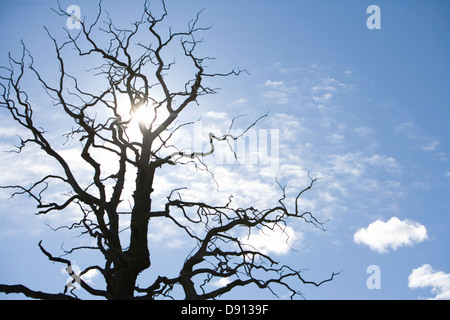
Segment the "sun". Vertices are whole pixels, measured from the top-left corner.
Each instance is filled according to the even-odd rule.
[[[138,108],[132,109],[130,101],[127,95],[123,94],[117,96],[117,112],[121,117],[125,121],[129,121],[126,126],[126,133],[131,142],[136,142],[142,140],[142,133],[140,128],[143,126],[148,129],[154,120],[155,116],[154,108],[148,105],[143,105]]]
[[[132,111],[132,122],[137,122],[138,125],[143,126],[147,128],[149,128],[151,124],[154,119],[155,113],[154,115],[154,110],[153,108],[148,106],[149,105],[143,105]]]

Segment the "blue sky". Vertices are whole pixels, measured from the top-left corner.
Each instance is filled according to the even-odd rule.
[[[309,184],[307,172],[316,177],[323,177],[306,196],[302,205],[320,220],[328,220],[325,232],[299,222],[289,224],[290,245],[295,250],[285,250],[283,238],[276,234],[270,239],[256,234],[250,239],[282,262],[304,269],[304,277],[314,281],[325,279],[333,272],[343,271],[333,281],[320,287],[304,286],[300,288],[306,299],[403,299],[450,298],[450,199],[450,150],[448,141],[450,112],[450,3],[444,0],[384,1],[380,0],[260,1],[167,1],[170,23],[182,27],[202,8],[201,23],[214,26],[205,34],[199,53],[217,58],[210,63],[212,69],[224,72],[236,67],[248,70],[249,74],[218,80],[219,94],[202,99],[189,115],[193,118],[203,115],[202,130],[225,130],[234,116],[245,114],[236,124],[237,128],[244,128],[258,117],[270,111],[253,132],[257,135],[266,130],[279,137],[277,151],[269,162],[247,163],[244,159],[240,165],[211,163],[220,187],[215,189],[208,174],[200,175],[194,180],[182,168],[175,172],[161,171],[160,189],[155,192],[162,198],[175,186],[190,185],[188,196],[201,198],[206,195],[218,201],[233,192],[237,201],[263,206],[278,201],[280,194],[275,178],[285,185],[288,197]],[[35,289],[59,292],[69,277],[61,271],[62,267],[49,262],[36,245],[40,239],[52,249],[58,250],[69,234],[49,232],[45,224],[58,225],[71,217],[52,216],[35,217],[32,201],[25,197],[8,200],[8,192],[0,190],[0,283],[11,284],[22,283]],[[19,54],[21,38],[46,74],[52,75],[53,48],[42,26],[61,36],[66,21],[49,10],[57,1],[3,1],[0,6],[1,65],[7,65],[7,52]],[[190,252],[189,243],[173,228],[155,222],[155,228],[150,227],[153,275],[143,276],[142,283],[161,272],[177,272],[172,259]],[[30,149],[25,152],[27,159],[5,152],[0,153],[1,185],[31,182],[51,167],[38,154],[37,150]],[[128,2],[125,9],[122,1],[104,1],[104,6],[118,24],[126,24],[140,18],[141,1]],[[18,141],[19,128],[10,121],[5,110],[0,110],[0,151],[10,150]],[[273,298],[270,293],[251,287],[222,296],[231,299],[251,298],[260,299]],[[56,114],[43,114],[38,117],[56,140],[62,123]],[[366,8],[378,4],[381,14],[381,29],[368,30]],[[61,1],[61,6],[79,5],[82,15],[92,20],[96,13],[94,5],[88,1]],[[369,290],[367,267],[378,265],[380,286]],[[40,107],[46,103],[43,92],[33,88],[33,99]],[[88,254],[75,257],[75,263],[85,267],[91,258]],[[74,150],[67,148],[62,151],[69,157]],[[94,273],[89,281],[101,283]],[[284,299],[287,294],[281,289],[277,293]],[[0,299],[11,298],[0,294]]]

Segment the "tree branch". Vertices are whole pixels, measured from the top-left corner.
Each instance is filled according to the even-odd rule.
[[[72,296],[60,293],[58,294],[45,293],[40,291],[34,291],[23,285],[6,285],[0,284],[0,292],[7,294],[15,293],[18,294],[23,294],[28,297],[35,299],[48,300],[79,300]]]

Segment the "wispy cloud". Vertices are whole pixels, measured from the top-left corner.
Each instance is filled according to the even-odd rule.
[[[397,134],[402,134],[410,138],[414,137],[414,135],[413,131],[415,127],[415,126],[412,121],[408,121],[399,124],[394,127],[394,132]]]
[[[343,74],[348,76],[352,74],[352,71],[350,70],[345,70],[343,73]]]
[[[350,153],[330,155],[329,160],[330,165],[333,172],[338,174],[342,174],[354,176],[361,176],[365,172],[367,167],[371,167],[382,168],[388,171],[395,172],[399,171],[400,167],[395,159],[395,158],[389,156],[377,154],[371,156],[367,156],[361,153],[357,152],[350,152]]]
[[[332,98],[334,96],[330,93],[329,92],[325,93],[321,96],[313,96],[313,100],[316,101],[322,101],[320,102],[326,101]]]
[[[285,104],[289,103],[289,98],[287,93],[286,92],[270,90],[264,93],[264,97],[270,99],[270,100],[274,100],[276,104]]]
[[[247,103],[249,101],[245,98],[242,97],[232,102],[232,105],[235,106],[239,106]]]
[[[337,90],[337,88],[333,86],[329,85],[321,84],[317,84],[319,85],[315,85],[312,89],[314,91],[329,91],[336,92]]]
[[[283,81],[274,81],[268,80],[265,82],[265,86],[270,87],[276,88],[282,86],[284,84]]]
[[[435,151],[439,148],[440,142],[438,140],[434,140],[429,143],[423,146],[422,149],[422,150],[427,151]]]
[[[150,225],[148,237],[150,241],[151,245],[156,245],[160,246],[163,245],[167,248],[175,249],[183,246],[187,242],[182,230],[173,224],[161,219],[159,220],[151,221]]]
[[[276,104],[288,104],[291,100],[291,95],[296,92],[297,92],[297,88],[295,86],[291,87],[286,85],[283,81],[278,81],[268,80],[264,83],[264,87],[270,88],[269,90],[264,92],[263,97],[267,98],[271,100],[274,100]]]
[[[283,75],[291,73],[298,72],[300,69],[297,67],[285,67],[281,62],[277,62],[272,66],[277,69],[279,73]]]
[[[423,134],[420,129],[415,123],[411,121],[407,121],[399,124],[394,127],[394,133],[404,136],[408,140],[415,144],[415,147],[427,152],[433,152],[438,150],[440,145],[440,141],[433,137]]]
[[[226,120],[228,118],[227,113],[223,112],[209,111],[203,115],[203,117],[208,118],[214,119],[217,120]]]
[[[365,126],[361,126],[363,127],[358,127],[352,130],[360,136],[369,136],[369,135],[374,133],[375,130],[373,128]]]

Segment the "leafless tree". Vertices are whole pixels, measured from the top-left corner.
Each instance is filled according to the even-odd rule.
[[[240,286],[254,285],[272,291],[274,286],[282,286],[290,292],[292,297],[301,294],[298,288],[299,283],[318,285],[333,279],[335,273],[322,282],[305,281],[300,270],[286,265],[281,265],[270,256],[244,243],[234,230],[238,229],[259,230],[263,228],[285,228],[287,219],[301,219],[320,228],[324,226],[309,212],[301,212],[299,199],[318,180],[311,178],[309,186],[297,194],[291,210],[285,205],[286,197],[284,188],[280,186],[280,196],[277,206],[266,209],[233,207],[232,197],[221,206],[184,200],[180,193],[181,186],[169,194],[163,210],[152,210],[155,176],[162,167],[193,164],[208,169],[202,160],[214,153],[217,143],[229,143],[242,136],[209,134],[208,150],[181,151],[170,142],[177,130],[191,123],[178,124],[181,114],[190,106],[198,102],[199,97],[217,93],[206,83],[211,78],[238,75],[244,71],[237,69],[224,73],[208,73],[206,63],[212,58],[195,56],[199,41],[197,36],[210,28],[199,26],[199,13],[188,25],[185,31],[176,32],[169,28],[162,32],[159,27],[167,16],[165,2],[161,2],[160,14],[154,14],[146,0],[141,18],[126,29],[117,28],[99,3],[98,14],[92,24],[81,19],[79,32],[67,31],[67,38],[60,43],[47,31],[53,44],[59,69],[57,79],[48,80],[36,67],[32,55],[25,46],[19,59],[9,57],[9,66],[2,67],[0,106],[8,111],[14,120],[30,134],[28,138],[22,138],[16,152],[20,153],[27,145],[35,144],[59,165],[59,173],[49,174],[28,186],[3,186],[15,190],[13,195],[26,194],[37,203],[38,214],[44,215],[77,207],[82,216],[79,222],[64,227],[96,240],[96,246],[82,246],[65,249],[64,255],[55,256],[45,249],[41,241],[39,247],[49,260],[66,265],[67,271],[89,294],[110,299],[156,299],[172,297],[174,288],[182,288],[186,299],[214,299]],[[69,163],[46,137],[46,132],[35,123],[32,103],[22,85],[22,79],[26,73],[31,73],[42,86],[57,108],[73,121],[73,126],[66,139],[80,139],[80,158],[92,169],[91,183],[85,187],[81,181],[87,177],[77,177]],[[158,276],[154,283],[145,288],[137,286],[137,278],[145,270],[151,271],[148,230],[149,219],[164,219],[165,223],[175,225],[197,244],[188,254],[177,277]],[[102,92],[97,92],[67,71],[71,60],[62,57],[68,50],[81,58],[101,59],[97,67],[86,71],[107,82]],[[167,47],[177,47],[194,72],[181,90],[172,88],[166,78],[174,70],[175,62],[165,56]],[[0,285],[0,293],[22,293],[29,297],[41,299],[76,299],[77,297],[67,284],[61,293],[54,294],[31,290],[23,285]],[[98,251],[104,259],[104,265],[91,265],[75,276],[71,261],[65,256],[82,249]],[[136,177],[130,212],[120,211],[127,170],[136,169]],[[128,133],[130,122],[144,109],[151,110],[151,117],[139,121],[140,139],[135,141]],[[64,200],[50,201],[44,200],[45,191],[54,184],[70,189]],[[95,288],[83,280],[83,275],[94,269],[103,276],[106,286],[101,289]],[[95,157],[97,150],[109,154],[108,161],[116,161],[117,171],[111,175],[104,172],[105,163]],[[126,115],[119,111],[119,97],[124,95],[129,101],[131,108]],[[233,279],[222,287],[209,290],[206,284],[222,278]],[[123,229],[118,226],[124,214],[129,214],[129,228]],[[54,12],[66,19],[70,16],[60,7]],[[129,241],[124,244],[124,234],[128,235]],[[249,128],[257,124],[258,118]]]

